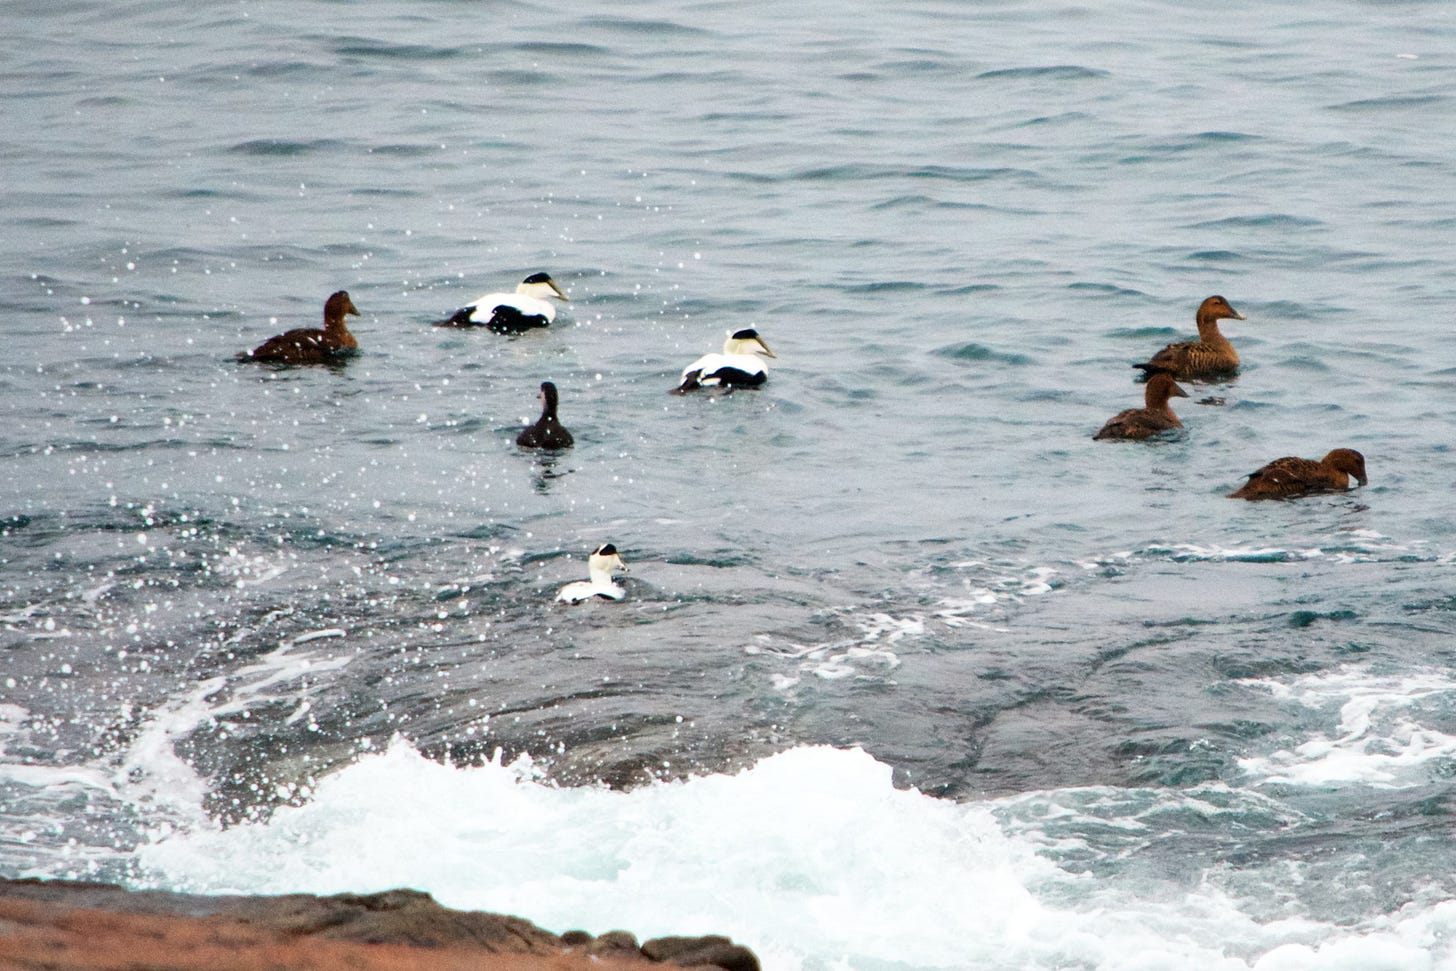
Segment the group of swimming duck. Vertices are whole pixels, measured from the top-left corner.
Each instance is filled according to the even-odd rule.
[[[539,272],[526,277],[512,293],[497,292],[484,295],[434,324],[441,327],[484,328],[501,334],[515,334],[550,325],[556,317],[556,301],[569,302],[569,297],[547,273]],[[346,290],[337,292],[326,299],[322,329],[298,328],[270,338],[255,349],[236,355],[239,361],[293,365],[335,363],[348,358],[359,346],[347,327],[346,317],[359,314]],[[758,387],[768,376],[761,357],[777,357],[754,329],[741,329],[729,335],[721,353],[708,353],[683,369],[680,382],[673,392],[680,394],[704,388]],[[574,604],[595,597],[618,600],[626,593],[613,577],[629,571],[614,545],[608,542],[594,550],[588,561],[589,580],[569,583],[558,592],[556,600]],[[517,435],[517,446],[554,451],[573,446],[574,438],[557,417],[559,394],[553,382],[540,384],[541,417]]]
[[[1093,436],[1094,440],[1145,440],[1183,426],[1168,403],[1172,397],[1189,397],[1176,380],[1214,381],[1228,378],[1237,372],[1240,362],[1235,349],[1217,326],[1220,319],[1245,320],[1223,296],[1213,295],[1204,300],[1197,311],[1196,320],[1199,336],[1197,340],[1169,344],[1145,363],[1133,365],[1147,374],[1144,408],[1126,410],[1114,416]],[[1289,456],[1274,460],[1249,475],[1248,480],[1228,497],[1252,500],[1290,498],[1321,492],[1347,490],[1352,477],[1363,487],[1367,480],[1363,454],[1350,448],[1336,448],[1317,461]]]
[[[1093,436],[1094,440],[1145,440],[1183,426],[1168,404],[1172,397],[1189,397],[1176,381],[1218,381],[1237,373],[1240,362],[1234,347],[1218,329],[1219,319],[1245,320],[1223,296],[1205,298],[1197,312],[1198,340],[1169,344],[1146,362],[1133,366],[1146,372],[1145,407],[1117,413]],[[1318,460],[1283,456],[1248,475],[1248,480],[1228,497],[1252,500],[1296,497],[1317,492],[1347,490],[1352,476],[1363,487],[1367,482],[1363,455],[1354,449],[1337,448]],[[556,317],[556,301],[569,302],[569,297],[546,272],[529,274],[511,293],[490,293],[461,308],[434,326],[487,329],[497,333],[514,334],[550,325]],[[298,328],[271,338],[250,352],[239,353],[238,360],[287,364],[335,363],[353,353],[359,345],[346,326],[346,316],[359,314],[347,291],[337,291],[325,301],[323,329]],[[683,369],[675,394],[706,388],[757,387],[768,379],[762,358],[777,357],[754,329],[733,331],[719,353],[708,353]],[[626,593],[613,577],[628,570],[615,546],[607,542],[589,556],[589,579],[568,584],[558,593],[557,600],[573,603],[596,597],[618,600]],[[516,440],[519,447],[558,450],[573,446],[574,439],[557,417],[559,395],[550,381],[540,384],[541,418],[521,431]]]

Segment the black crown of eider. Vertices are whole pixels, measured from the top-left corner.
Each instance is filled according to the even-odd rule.
[[[731,335],[733,340],[746,340],[757,339],[759,336],[756,330],[752,328],[736,331]]]
[[[537,272],[526,277],[523,282],[529,284],[546,283],[551,279],[548,273],[542,272]]]
[[[614,544],[608,543],[598,548],[597,553],[604,556],[608,556],[617,555],[617,550]]]

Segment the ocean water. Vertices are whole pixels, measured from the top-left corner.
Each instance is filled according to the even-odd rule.
[[[1191,969],[1286,971],[1456,969],[1456,527],[1452,515],[1456,276],[1456,12],[1442,2],[1162,3],[635,4],[238,2],[208,5],[18,0],[0,33],[5,233],[0,236],[0,401],[0,875],[86,878],[210,893],[424,889],[449,905],[514,912],[555,930],[731,934],[779,969]],[[1105,418],[1142,400],[1131,364],[1192,333],[1195,306],[1216,292],[1248,317],[1225,325],[1245,361],[1235,380],[1188,386],[1181,434],[1152,444],[1092,442]],[[1224,497],[1264,461],[1345,446],[1366,454],[1370,485],[1348,494],[1252,505]],[[325,296],[350,290],[361,353],[337,368],[239,366],[232,355],[287,327],[316,325]],[[552,328],[514,337],[433,329],[430,322],[542,269],[572,295]],[[682,366],[749,325],[778,353],[763,389],[726,395],[669,396]],[[615,542],[631,568],[623,603],[553,604],[601,542]],[[515,449],[541,380],[555,381],[576,448],[550,457]]]

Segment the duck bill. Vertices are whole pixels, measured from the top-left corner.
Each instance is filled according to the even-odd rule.
[[[763,352],[766,357],[776,359],[776,355],[761,338],[757,340],[758,345],[762,348]]]
[[[1181,386],[1176,383],[1172,383],[1170,386],[1169,395],[1175,397],[1182,397],[1186,398],[1190,397],[1186,391]]]
[[[570,298],[553,279],[548,278],[547,282],[548,282],[551,288],[560,299],[565,302],[570,302]]]
[[[353,315],[358,316],[360,313],[353,304],[351,299],[348,299],[344,312],[349,315]]]

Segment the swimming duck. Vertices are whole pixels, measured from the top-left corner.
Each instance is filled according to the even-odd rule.
[[[1237,371],[1240,363],[1238,355],[1230,342],[1222,335],[1217,324],[1218,319],[1245,320],[1244,315],[1232,308],[1223,296],[1213,295],[1204,300],[1198,308],[1196,318],[1199,340],[1169,344],[1145,363],[1132,365],[1151,374],[1158,370],[1166,371],[1176,378],[1190,380],[1226,377]]]
[[[726,339],[721,353],[710,353],[700,358],[683,370],[680,385],[673,391],[680,394],[700,388],[717,387],[757,387],[767,380],[767,372],[758,355],[777,358],[755,329],[743,329],[733,333]]]
[[[360,315],[346,291],[338,291],[331,295],[324,305],[324,329],[297,328],[271,338],[250,352],[240,352],[237,356],[238,361],[256,361],[295,364],[325,363],[339,360],[358,347],[355,337],[348,331],[345,320],[346,315]]]
[[[572,582],[561,588],[556,597],[557,602],[576,603],[595,597],[616,600],[622,599],[626,591],[612,579],[614,573],[628,573],[627,568],[614,545],[609,543],[598,547],[589,557],[589,580]]]
[[[556,310],[553,300],[569,301],[569,297],[547,273],[539,272],[526,277],[516,288],[514,293],[489,293],[457,311],[450,318],[437,322],[434,326],[469,327],[482,326],[498,333],[519,333],[536,327],[545,327],[555,320]]]
[[[538,398],[543,406],[540,418],[533,424],[522,430],[516,440],[517,446],[555,450],[571,447],[574,441],[570,432],[562,426],[557,417],[558,393],[553,382],[542,382]]]
[[[1188,397],[1187,393],[1178,385],[1168,373],[1159,371],[1150,377],[1145,385],[1145,407],[1140,409],[1127,409],[1114,416],[1093,436],[1094,440],[1116,439],[1129,440],[1141,440],[1170,429],[1182,427],[1181,423],[1168,404],[1170,397]]]
[[[1364,456],[1354,449],[1340,448],[1331,451],[1318,461],[1294,457],[1279,458],[1250,474],[1246,483],[1227,497],[1251,500],[1291,498],[1318,492],[1347,490],[1352,475],[1362,487],[1367,484]]]

